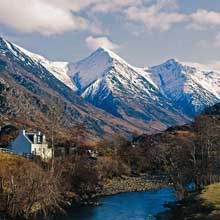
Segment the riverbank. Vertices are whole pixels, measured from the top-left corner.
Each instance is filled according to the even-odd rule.
[[[185,199],[176,203],[170,203],[166,205],[169,209],[169,210],[159,214],[157,216],[158,219],[171,220],[177,220],[175,219],[182,220],[188,219],[191,220],[219,220],[220,218],[220,183],[216,183],[208,186],[203,190],[199,193],[194,193],[189,196]]]
[[[148,180],[144,177],[132,177],[124,176],[122,177],[116,177],[110,180],[108,180],[104,181],[103,186],[99,191],[96,196],[103,196],[114,195],[119,193],[128,192],[138,192],[145,191],[153,189],[157,189],[163,186],[164,186],[164,184],[155,182]]]
[[[89,198],[86,194],[81,198],[78,200],[77,198],[73,199],[73,203],[78,203],[84,205],[92,205],[96,206],[100,204],[96,202],[96,198],[107,196],[115,195],[120,193],[131,192],[142,192],[154,189],[159,189],[167,185],[160,181],[153,181],[148,179],[144,176],[134,177],[124,176],[120,176],[122,177],[115,177],[112,179],[107,179],[102,182],[100,187],[98,187],[96,193],[92,194]]]

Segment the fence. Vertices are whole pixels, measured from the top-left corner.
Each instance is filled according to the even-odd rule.
[[[11,150],[6,148],[0,148],[0,152],[4,153],[8,153],[13,154],[15,153]]]

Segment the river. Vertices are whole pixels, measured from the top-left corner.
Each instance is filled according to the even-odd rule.
[[[59,217],[59,220],[151,220],[155,218],[152,216],[166,210],[166,209],[163,205],[167,202],[175,201],[175,195],[173,189],[168,187],[169,188],[165,188],[157,190],[152,190],[145,192],[133,192],[117,194],[118,195],[104,197],[99,199],[101,205],[96,207],[88,206],[78,207],[74,207],[70,210],[65,217]]]

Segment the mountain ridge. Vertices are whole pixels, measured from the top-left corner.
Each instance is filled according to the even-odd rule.
[[[13,53],[9,47],[0,38],[0,64],[1,68],[0,73],[0,81],[3,88],[9,88],[3,90],[1,93],[1,100],[0,122],[2,126],[5,123],[15,123],[20,127],[27,126],[33,129],[37,128],[44,131],[48,131],[48,127],[50,124],[50,116],[53,106],[55,107],[60,120],[57,126],[58,130],[63,130],[63,136],[66,132],[70,135],[73,124],[83,123],[88,130],[88,140],[91,135],[94,136],[113,135],[114,133],[119,132],[123,135],[127,136],[131,134],[131,132],[138,129],[130,124],[115,117],[92,105],[87,102],[59,80],[51,73],[44,68],[41,64],[37,63],[16,48],[13,48]]]
[[[6,41],[7,50],[0,50],[3,55],[5,51],[9,50],[8,56],[10,55],[15,61],[19,60],[23,67],[28,68],[32,71],[36,68],[43,72],[40,78],[66,98],[77,104],[78,97],[81,96],[86,102],[112,116],[116,120],[120,120],[126,124],[145,132],[156,132],[164,129],[168,126],[186,123],[205,108],[218,102],[220,97],[220,75],[218,72],[201,70],[195,67],[191,67],[187,64],[174,59],[170,59],[162,64],[156,66],[144,68],[135,67],[113,52],[104,48],[99,48],[87,57],[77,62],[68,62],[50,61],[42,56],[28,51],[10,42]]]
[[[185,114],[192,118],[202,111],[205,107],[213,105],[220,100],[220,72],[209,71],[203,70],[188,66],[187,63],[182,63],[176,60],[172,59],[160,65],[149,68],[148,71],[150,72],[153,79],[162,93],[165,97],[169,98],[176,108],[181,110]],[[187,105],[190,109],[183,106]]]

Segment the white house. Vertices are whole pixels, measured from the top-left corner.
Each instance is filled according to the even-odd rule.
[[[15,153],[19,155],[30,156],[34,155],[39,156],[44,160],[48,160],[52,158],[53,154],[52,152],[52,148],[49,148],[46,140],[46,136],[43,134],[39,132],[33,133],[28,133],[24,130],[20,130],[19,133],[19,134],[15,140],[11,142],[11,150]]]

